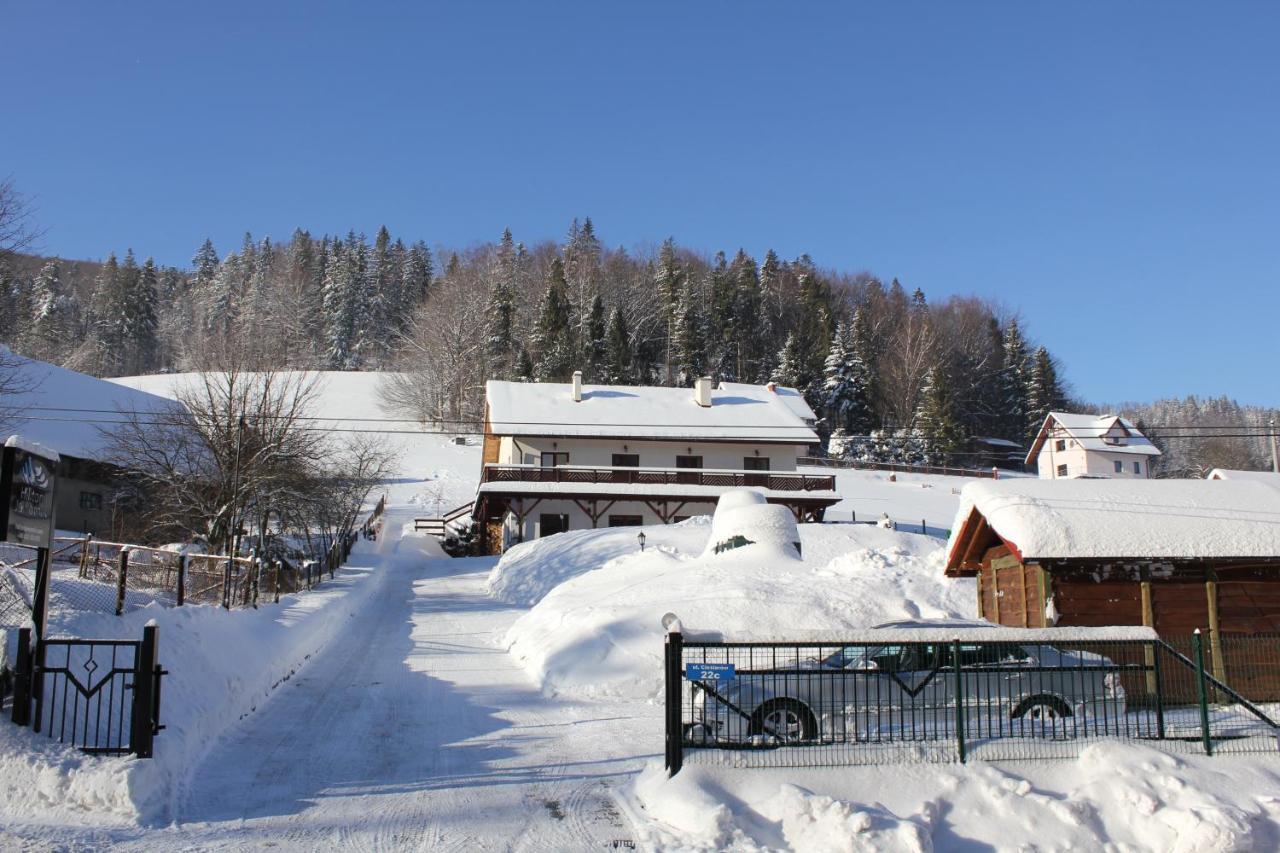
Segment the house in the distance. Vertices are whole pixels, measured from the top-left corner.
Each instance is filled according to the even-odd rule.
[[[1051,412],[1046,417],[1026,457],[1026,466],[1037,466],[1039,477],[1045,479],[1104,478],[1113,479],[1149,479],[1151,461],[1161,455],[1161,451],[1127,419],[1114,415],[1098,415]]]
[[[794,389],[726,382],[716,389],[709,378],[699,379],[694,388],[583,385],[579,372],[570,383],[527,383],[491,381],[486,385],[486,414],[481,481],[473,511],[486,552],[499,553],[510,544],[572,529],[666,523],[712,512],[721,493],[744,486],[759,490],[768,502],[787,506],[799,521],[821,519],[826,508],[838,502],[833,475],[798,473],[796,459],[819,439],[805,419],[813,416]]]
[[[1269,471],[1239,470],[1215,468],[1209,472],[1206,479],[1211,480],[1244,481],[1258,482],[1280,489],[1280,473]]]

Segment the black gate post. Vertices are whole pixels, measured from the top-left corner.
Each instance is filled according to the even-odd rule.
[[[667,635],[665,650],[665,766],[669,776],[673,776],[681,770],[683,758],[682,681],[682,633],[670,631]]]
[[[137,651],[133,676],[133,708],[130,733],[130,751],[140,758],[152,757],[156,722],[153,718],[156,701],[156,686],[158,663],[158,627],[152,622],[144,627],[142,642]]]
[[[129,552],[127,548],[122,548],[119,554],[118,564],[117,596],[116,600],[115,615],[119,616],[123,614],[125,602]]]
[[[185,552],[179,555],[177,585],[177,599],[176,604],[180,607],[184,605],[185,599],[185,592],[186,578],[188,566],[188,556]]]
[[[31,628],[21,628],[18,633],[18,638],[12,712],[12,722],[25,727],[30,724],[32,689],[32,674],[33,662],[31,650]]]

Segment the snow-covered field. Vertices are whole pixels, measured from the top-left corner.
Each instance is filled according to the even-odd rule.
[[[1134,745],[1097,744],[1072,761],[802,769],[742,769],[691,764],[670,781],[661,772],[662,704],[658,695],[663,613],[676,612],[688,632],[716,632],[735,639],[835,634],[898,618],[973,613],[973,583],[943,578],[940,539],[908,532],[923,519],[932,534],[951,526],[966,478],[837,471],[842,501],[829,520],[894,518],[899,532],[851,523],[800,527],[801,560],[782,547],[751,546],[708,555],[708,519],[648,529],[641,554],[635,528],[567,533],[519,546],[501,559],[449,560],[412,529],[412,520],[470,500],[481,465],[478,445],[456,446],[447,434],[388,434],[402,455],[389,483],[386,529],[377,542],[362,542],[335,582],[255,611],[145,606],[120,618],[57,610],[54,624],[76,634],[133,637],[156,618],[167,677],[156,759],[91,758],[6,723],[0,724],[0,848],[584,850],[618,849],[693,850],[1280,850],[1280,761],[1275,757],[1175,757]],[[319,417],[381,417],[374,375],[323,374]],[[164,396],[187,377],[165,375],[121,381]]]

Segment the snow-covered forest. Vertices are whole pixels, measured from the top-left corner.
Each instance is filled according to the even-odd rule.
[[[99,263],[13,254],[0,268],[0,339],[19,352],[99,376],[207,369],[233,361],[276,369],[401,370],[388,395],[400,409],[451,430],[478,424],[486,378],[563,381],[580,368],[589,382],[689,385],[697,375],[751,382],[775,381],[803,389],[838,453],[866,460],[966,464],[970,435],[1027,441],[1051,407],[1096,408],[1068,400],[1060,363],[1019,326],[1016,312],[976,296],[930,301],[923,291],[869,274],[821,268],[808,254],[786,261],[770,250],[759,260],[743,251],[708,256],[668,240],[656,248],[608,248],[588,218],[572,223],[564,240],[525,245],[506,230],[498,240],[455,251],[395,237],[382,227],[371,242],[362,234],[317,237],[299,229],[284,243],[249,236],[228,252],[205,240],[186,269],[161,266],[128,250]],[[1190,402],[1124,409],[1152,425],[1193,424],[1204,408],[1210,421],[1238,423],[1232,401]],[[1174,450],[1166,460],[1168,473],[1185,473],[1238,448],[1169,439]]]

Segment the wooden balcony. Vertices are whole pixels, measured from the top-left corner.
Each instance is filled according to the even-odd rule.
[[[754,487],[781,492],[835,492],[835,475],[734,470],[594,467],[564,465],[552,467],[489,464],[484,466],[483,483],[622,484],[644,486],[696,485],[721,488]]]

